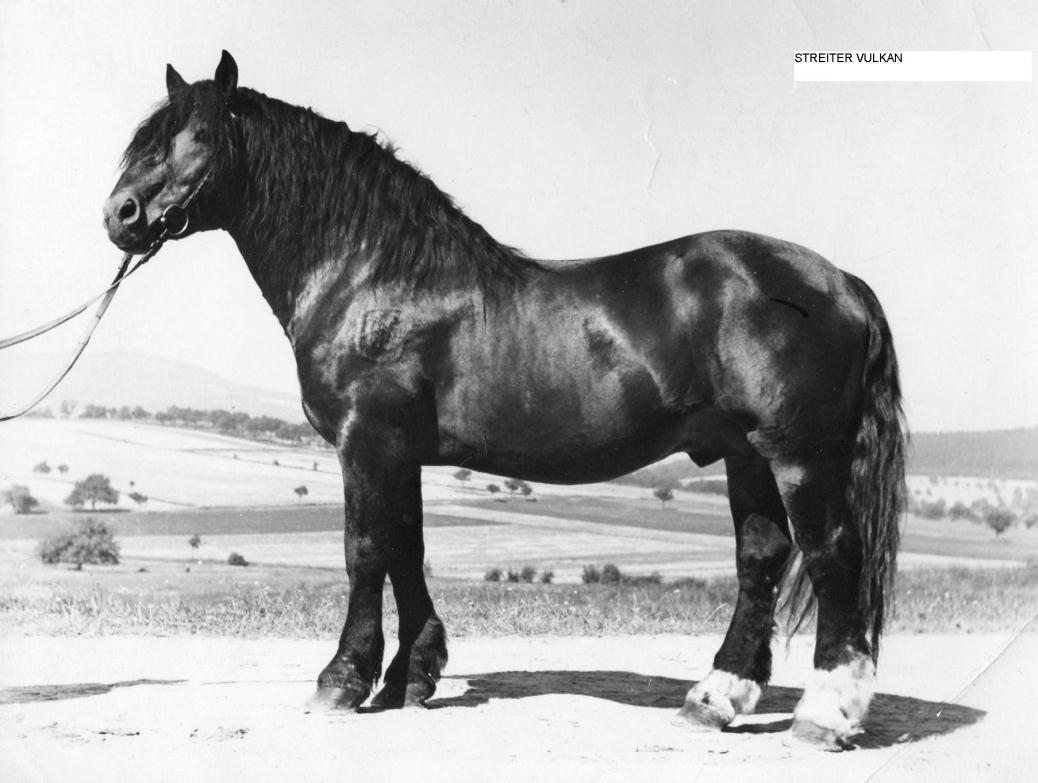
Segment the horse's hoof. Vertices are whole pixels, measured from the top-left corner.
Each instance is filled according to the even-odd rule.
[[[404,706],[404,700],[405,696],[404,689],[397,684],[391,683],[386,683],[383,687],[372,699],[371,706],[378,709],[396,709]]]
[[[798,740],[823,750],[835,752],[854,749],[855,745],[849,740],[852,732],[849,726],[834,727],[821,725],[810,720],[800,719],[795,719],[792,726],[792,735]]]
[[[367,690],[337,686],[319,687],[307,704],[307,712],[325,711],[354,712],[364,702],[369,694]]]
[[[699,698],[695,698],[691,693],[677,715],[675,722],[681,725],[689,726],[701,730],[719,731],[729,725],[735,717],[735,711],[730,701],[722,698],[711,699],[705,694],[699,694]]]
[[[435,693],[435,683],[431,677],[417,681],[408,681],[404,699],[404,707],[420,707],[424,708],[428,699]]]
[[[435,682],[429,677],[424,677],[419,680],[412,680],[405,683],[393,682],[387,682],[372,700],[371,706],[380,709],[394,709],[406,707],[425,707],[425,702],[435,693]]]

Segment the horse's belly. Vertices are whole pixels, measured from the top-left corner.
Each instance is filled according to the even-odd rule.
[[[439,410],[440,457],[443,461],[489,472],[554,483],[582,483],[615,478],[682,449],[682,414],[666,406],[648,373],[629,373],[626,377],[602,376],[594,383],[560,384],[523,383],[522,378],[455,391]]]

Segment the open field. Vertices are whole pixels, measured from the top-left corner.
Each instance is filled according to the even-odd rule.
[[[428,502],[425,515],[427,558],[437,576],[480,580],[488,568],[517,569],[527,565],[554,571],[557,582],[578,582],[584,565],[614,563],[627,572],[645,575],[656,572],[669,579],[734,574],[734,539],[725,501],[683,493],[665,509],[655,499],[545,496],[534,502],[516,497],[496,501]],[[160,561],[178,563],[186,559],[224,561],[231,552],[238,552],[255,564],[342,569],[342,507],[294,504],[275,508],[225,508],[139,513],[95,514],[115,530],[125,556],[146,563]],[[900,560],[902,569],[945,566],[1000,567],[1022,564],[1038,557],[1038,530],[1017,527],[997,539],[988,528],[969,521],[908,519]],[[89,514],[54,513],[0,516],[0,573],[16,574],[21,565],[33,561],[36,541]],[[194,553],[186,542],[195,533],[202,538],[202,546]]]
[[[85,419],[21,419],[5,423],[0,433],[0,489],[13,484],[27,484],[44,511],[64,511],[63,501],[77,481],[94,472],[109,476],[114,488],[123,493],[117,508],[132,510],[137,507],[125,494],[134,490],[149,497],[146,509],[155,511],[195,508],[276,506],[295,502],[294,487],[306,485],[308,503],[340,503],[343,495],[338,459],[332,450],[299,448],[236,438],[214,432],[117,421]],[[466,483],[453,479],[454,467],[436,467],[423,470],[423,494],[427,502],[489,496],[485,487],[492,482],[501,485],[501,478],[475,472]],[[537,496],[557,494],[629,498],[652,496],[644,489],[613,484],[597,484],[573,487],[533,484]],[[45,461],[52,470],[41,474],[32,468]],[[65,464],[69,472],[60,474],[57,466]],[[9,507],[0,508],[0,515],[11,513]]]
[[[108,421],[34,420],[5,427],[0,462],[8,478],[50,487],[49,513],[0,516],[0,591],[8,618],[29,629],[34,611],[56,619],[51,607],[60,605],[72,628],[102,627],[109,613],[116,627],[139,626],[142,616],[207,633],[219,633],[226,617],[235,633],[263,633],[264,622],[247,619],[300,616],[299,628],[332,628],[339,620],[344,583],[340,478],[332,455],[254,443],[212,433]],[[644,488],[611,484],[568,487],[535,484],[532,496],[490,495],[484,487],[495,478],[476,474],[462,483],[446,468],[424,471],[427,561],[446,610],[465,633],[552,633],[667,632],[684,628],[723,628],[733,601],[734,545],[725,497],[679,492],[665,508]],[[1024,618],[1033,605],[1034,568],[1019,568],[1038,559],[1038,530],[1017,526],[998,538],[986,527],[969,521],[907,519],[901,556],[902,629],[1007,628]],[[39,539],[87,515],[60,509],[52,500],[71,489],[71,479],[29,472],[37,457],[56,464],[91,464],[147,492],[159,486],[166,503],[151,500],[144,512],[119,507],[116,513],[95,513],[117,532],[123,565],[78,572],[40,565],[34,551]],[[706,580],[673,591],[653,586],[569,593],[585,566],[608,563],[632,575],[658,574],[665,583],[690,578]],[[556,586],[473,585],[491,568],[516,571],[525,566],[553,573]],[[302,476],[310,489],[306,504],[286,499],[287,491]],[[242,554],[252,565],[244,570],[225,565],[230,552]],[[202,546],[192,551],[186,540],[198,533]],[[206,615],[206,601],[219,608]],[[621,611],[627,601],[637,612]]]

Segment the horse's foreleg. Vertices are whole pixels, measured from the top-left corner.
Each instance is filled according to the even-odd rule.
[[[845,491],[836,459],[779,467],[776,475],[817,600],[818,610],[814,671],[794,712],[793,734],[799,738],[834,749],[848,746],[850,736],[858,731],[872,695],[875,669],[866,635],[866,623],[859,605],[859,587],[864,553],[860,536],[850,523]]]
[[[778,584],[791,549],[786,514],[768,463],[762,459],[726,459],[730,503],[736,534],[739,591],[736,608],[725,639],[714,659],[712,671],[688,693],[680,715],[694,725],[711,728],[722,728],[731,722],[737,714],[751,714],[771,674],[771,643],[774,607]]]
[[[405,523],[394,536],[393,556],[389,564],[389,573],[399,614],[399,649],[386,671],[385,685],[372,701],[375,707],[422,706],[433,694],[442,669],[447,660],[446,638],[443,626],[436,614],[426,586],[424,571],[420,470],[415,470],[405,490],[409,513],[404,516]]]
[[[409,500],[415,480],[420,480],[420,467],[403,467],[384,458],[385,449],[363,448],[363,444],[352,442],[340,450],[345,490],[345,558],[350,587],[347,615],[336,654],[319,676],[316,701],[345,709],[355,709],[366,699],[380,675],[384,643],[382,627],[382,601],[385,578],[395,555],[394,546],[400,529],[409,526],[415,518],[420,525],[420,513]]]

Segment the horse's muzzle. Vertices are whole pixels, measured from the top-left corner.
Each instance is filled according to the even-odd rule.
[[[150,244],[150,233],[144,208],[139,199],[130,192],[124,190],[112,194],[106,202],[103,209],[103,223],[110,240],[121,250],[128,252],[143,252]]]

